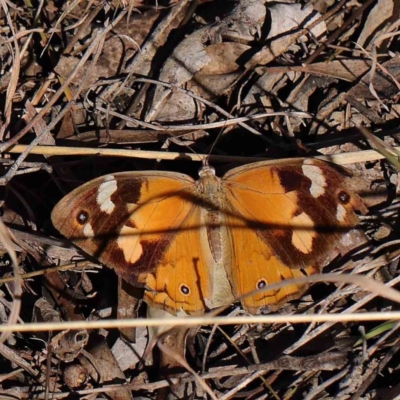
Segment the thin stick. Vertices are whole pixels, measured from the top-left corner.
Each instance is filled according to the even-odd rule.
[[[86,321],[55,322],[51,323],[35,323],[0,325],[0,332],[10,331],[19,332],[60,331],[67,329],[73,330],[88,329],[110,329],[138,327],[170,327],[179,325],[184,326],[223,325],[264,324],[289,324],[332,322],[339,323],[354,322],[400,320],[400,311],[394,312],[381,312],[341,314],[297,315],[280,315],[246,316],[222,317],[209,317],[165,318],[122,319],[110,320]]]
[[[174,160],[183,158],[188,160],[197,161],[201,161],[209,157],[210,161],[219,162],[247,162],[264,161],[271,160],[267,158],[255,157],[225,156],[217,155],[196,154],[180,152],[145,151],[139,150],[120,149],[98,148],[77,147],[57,146],[44,146],[38,145],[32,149],[29,154],[38,154],[50,156],[80,156],[84,155],[91,156],[95,155],[102,156],[109,156],[148,159]],[[372,161],[383,159],[385,157],[374,150],[365,150],[363,151],[351,152],[312,157],[314,158],[342,165]],[[27,149],[28,145],[15,145],[7,150],[8,153],[20,154]],[[394,150],[400,151],[400,147],[393,147]]]

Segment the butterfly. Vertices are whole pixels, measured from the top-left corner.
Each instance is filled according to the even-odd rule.
[[[52,222],[59,232],[89,254],[116,271],[117,275],[134,285],[144,288],[144,300],[150,305],[176,315],[182,313],[196,315],[236,300],[258,289],[266,289],[241,299],[242,307],[254,315],[265,309],[276,310],[283,302],[300,297],[308,287],[294,284],[275,290],[268,290],[268,285],[288,279],[308,276],[319,272],[339,254],[355,246],[349,235],[354,233],[359,221],[356,211],[365,213],[366,209],[358,195],[352,192],[346,183],[344,173],[333,165],[316,159],[296,158],[253,163],[232,169],[221,178],[217,177],[214,168],[204,164],[197,181],[187,175],[174,172],[151,171],[114,173],[90,181],[72,191],[57,204],[52,213]]]

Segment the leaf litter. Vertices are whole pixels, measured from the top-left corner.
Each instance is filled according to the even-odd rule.
[[[329,266],[328,272],[363,274],[396,289],[399,283],[398,218],[398,170],[383,158],[386,153],[396,158],[399,135],[399,13],[394,0],[341,1],[319,0],[310,2],[245,0],[228,2],[222,0],[139,2],[94,0],[90,2],[1,2],[1,121],[2,219],[6,225],[0,238],[2,278],[0,309],[1,323],[85,321],[161,316],[157,310],[146,311],[138,289],[130,287],[93,260],[84,261],[81,252],[60,237],[50,223],[50,211],[63,194],[94,177],[118,171],[155,169],[180,171],[195,176],[199,165],[183,158],[172,161],[151,157],[152,152],[191,152],[252,159],[342,154],[354,176],[352,184],[371,211],[361,221],[370,243],[367,251],[342,257]],[[0,398],[71,398],[207,398],[341,399],[394,398],[400,394],[397,378],[399,358],[398,322],[372,322],[210,326],[159,331],[129,328],[32,333],[11,332],[0,345]],[[358,286],[340,283],[317,283],[300,299],[281,306],[280,315],[304,314],[386,311],[396,310],[396,304]],[[110,156],[78,156],[80,148],[148,150],[148,157],[132,159]],[[41,145],[69,148],[64,154],[40,155]],[[364,160],[365,149],[379,148],[383,157]],[[222,314],[238,316],[245,313],[235,304]],[[371,133],[365,137],[358,127],[363,126]],[[22,283],[5,278],[23,276]],[[158,346],[148,339],[160,335]],[[9,151],[23,145],[18,155]]]

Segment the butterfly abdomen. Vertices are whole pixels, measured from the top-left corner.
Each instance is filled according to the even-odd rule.
[[[234,302],[231,279],[231,252],[229,230],[227,226],[222,211],[210,211],[202,208],[203,217],[201,221],[204,221],[203,234],[207,239],[202,241],[203,253],[210,255],[206,258],[206,262],[209,272],[211,285],[209,298],[205,298],[206,306],[211,309],[225,304],[230,301]]]

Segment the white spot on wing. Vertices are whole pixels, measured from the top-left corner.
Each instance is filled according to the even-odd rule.
[[[326,181],[325,177],[322,170],[317,166],[313,164],[312,160],[305,160],[302,167],[303,174],[311,180],[311,184],[310,191],[311,195],[315,198],[317,198],[325,193]]]
[[[86,223],[84,226],[83,230],[83,234],[87,237],[90,238],[95,236],[94,233],[94,232],[90,223]]]
[[[344,222],[346,214],[346,210],[344,206],[342,204],[338,204],[336,212],[336,219],[340,222]]]
[[[292,244],[296,249],[300,251],[304,254],[310,253],[313,249],[313,240],[316,234],[315,230],[313,229],[314,225],[312,220],[309,215],[304,212],[297,216],[292,218],[289,224],[294,228],[292,236]],[[301,229],[296,229],[296,227],[299,228]]]
[[[126,226],[123,226],[118,237],[117,242],[118,246],[122,251],[124,255],[126,262],[133,264],[139,260],[142,255],[143,251],[142,244],[141,246],[140,240],[139,229]]]
[[[100,207],[101,211],[105,212],[110,215],[114,210],[115,206],[111,199],[112,194],[117,190],[117,183],[113,175],[109,175],[105,177],[105,181],[99,186],[97,197],[96,199],[97,203]]]

